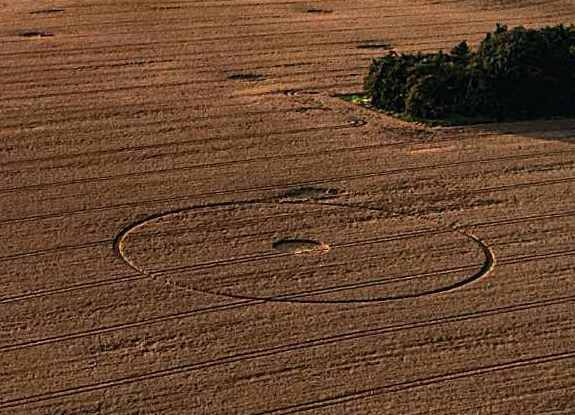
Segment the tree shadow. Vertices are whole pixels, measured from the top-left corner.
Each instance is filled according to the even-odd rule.
[[[575,118],[554,118],[550,119],[544,119],[501,122],[469,125],[465,126],[466,130],[471,131],[476,131],[480,134],[487,134],[510,135],[523,136],[541,140],[550,141],[561,142],[569,144],[575,144]]]

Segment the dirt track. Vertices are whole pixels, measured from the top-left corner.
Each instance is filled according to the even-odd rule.
[[[125,0],[0,0],[0,263],[0,414],[111,414],[549,414],[575,413],[575,194],[575,120],[554,120],[435,129],[402,123],[335,98],[332,94],[358,92],[367,66],[388,47],[403,51],[446,49],[465,38],[477,43],[498,22],[531,26],[574,22],[575,5],[572,1],[400,0],[291,1],[269,0]]]

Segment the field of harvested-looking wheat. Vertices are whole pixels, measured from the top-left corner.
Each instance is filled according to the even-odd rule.
[[[575,22],[575,3],[569,0],[309,0],[0,0],[0,415],[147,414],[251,415],[322,414],[575,414],[575,118],[455,127],[432,127],[405,123],[336,98],[337,94],[358,92],[370,62],[390,50],[405,52],[447,50],[465,38],[474,46],[498,23],[532,27]]]

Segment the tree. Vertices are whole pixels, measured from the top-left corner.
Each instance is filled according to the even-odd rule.
[[[575,27],[561,25],[534,30],[520,26],[510,30],[505,25],[497,24],[495,31],[487,34],[476,52],[472,52],[465,41],[458,44],[448,54],[438,53],[412,55],[391,53],[374,61],[364,82],[365,90],[373,105],[382,109],[422,118],[439,118],[454,114],[475,116],[486,115],[500,119],[521,118],[555,115],[573,115],[575,111]]]

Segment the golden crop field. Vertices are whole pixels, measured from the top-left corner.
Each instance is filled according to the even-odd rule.
[[[153,414],[235,415],[342,414],[575,414],[575,119],[558,119],[452,127],[436,127],[404,122],[342,100],[335,95],[359,92],[371,61],[390,50],[405,52],[447,50],[466,38],[473,47],[498,23],[531,27],[575,22],[575,3],[570,0],[0,0],[0,415]]]

